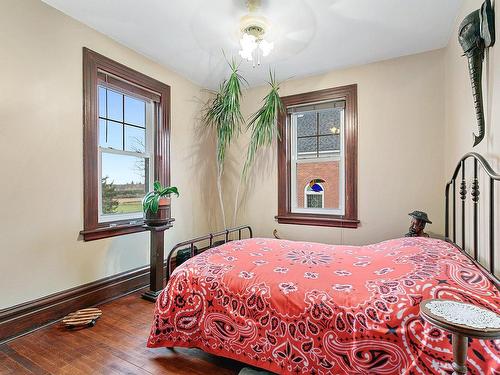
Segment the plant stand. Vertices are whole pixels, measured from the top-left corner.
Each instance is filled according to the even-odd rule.
[[[164,231],[172,227],[175,219],[171,218],[166,224],[159,226],[154,226],[144,225],[143,228],[147,229],[150,233],[150,283],[149,290],[142,294],[142,298],[152,302],[154,302],[164,287]]]

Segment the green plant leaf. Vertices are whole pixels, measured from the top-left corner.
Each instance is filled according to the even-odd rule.
[[[220,167],[223,165],[227,150],[234,136],[241,131],[241,125],[244,124],[244,119],[241,113],[240,103],[242,92],[241,86],[247,81],[239,74],[237,65],[233,60],[229,65],[231,69],[231,73],[228,79],[222,82],[217,93],[215,94],[214,98],[209,104],[204,115],[203,121],[206,126],[214,129],[217,137],[217,161]]]
[[[158,196],[154,196],[150,203],[150,207],[149,208],[150,212],[154,214],[158,212],[159,206],[159,201],[160,197]]]
[[[176,196],[179,196],[179,193],[177,187],[166,187],[160,191],[160,196],[162,197],[167,196],[171,194],[176,194]]]
[[[283,112],[284,108],[283,104],[279,95],[279,83],[276,82],[275,75],[270,69],[270,77],[269,84],[271,89],[268,94],[264,97],[262,107],[253,114],[246,129],[251,129],[251,136],[247,151],[247,154],[243,170],[242,177],[246,178],[257,153],[260,148],[271,146],[274,139],[276,138],[280,139],[280,135],[278,130],[277,123],[278,116]]]
[[[179,197],[179,193],[177,187],[173,186],[165,187],[161,186],[160,181],[154,181],[154,191],[151,191],[145,194],[143,198],[142,203],[143,212],[146,213],[148,212],[155,213],[158,211],[160,198],[167,196],[171,194],[175,194]]]
[[[154,197],[155,193],[153,192],[149,192],[143,197],[142,204],[142,205],[144,213],[147,213],[149,209],[151,199]]]

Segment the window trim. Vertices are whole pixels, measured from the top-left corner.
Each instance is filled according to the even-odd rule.
[[[145,231],[142,219],[130,219],[99,223],[98,200],[98,188],[99,184],[98,167],[98,137],[99,133],[98,124],[98,83],[102,82],[103,72],[115,77],[111,83],[123,89],[126,84],[123,80],[130,83],[127,88],[137,94],[141,94],[150,98],[154,103],[154,115],[156,126],[154,130],[154,154],[152,158],[154,165],[154,180],[158,180],[164,185],[170,185],[170,152],[169,148],[170,128],[170,86],[156,80],[115,61],[84,47],[83,52],[83,167],[84,177],[84,228],[80,233],[86,241]]]
[[[357,84],[353,84],[339,87],[292,95],[281,98],[284,105],[284,111],[278,116],[278,128],[281,136],[278,142],[278,213],[275,217],[278,223],[287,224],[308,225],[334,227],[355,228],[359,226],[357,207],[357,138],[358,130],[357,107]],[[291,195],[291,132],[290,115],[287,110],[290,107],[325,101],[334,101],[337,100],[345,100],[344,147],[345,160],[344,164],[345,172],[345,210],[344,215],[301,213],[292,212]]]

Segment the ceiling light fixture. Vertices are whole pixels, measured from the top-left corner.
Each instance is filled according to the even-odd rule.
[[[264,38],[267,26],[267,22],[265,18],[257,15],[250,14],[242,17],[240,24],[240,29],[242,33],[240,41],[241,50],[239,52],[240,56],[248,61],[252,61],[254,67],[261,64],[261,57],[267,57],[274,47],[274,43],[266,40]],[[260,1],[256,0],[248,0],[247,3],[248,9],[250,13],[254,13],[260,4]]]

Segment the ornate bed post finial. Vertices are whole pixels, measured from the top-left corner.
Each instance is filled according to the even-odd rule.
[[[471,188],[471,194],[472,200],[474,204],[477,204],[479,200],[480,191],[479,190],[479,182],[477,178],[476,177],[473,181]]]
[[[465,178],[464,180],[463,178],[460,184],[460,199],[464,202],[467,196],[467,191]]]

